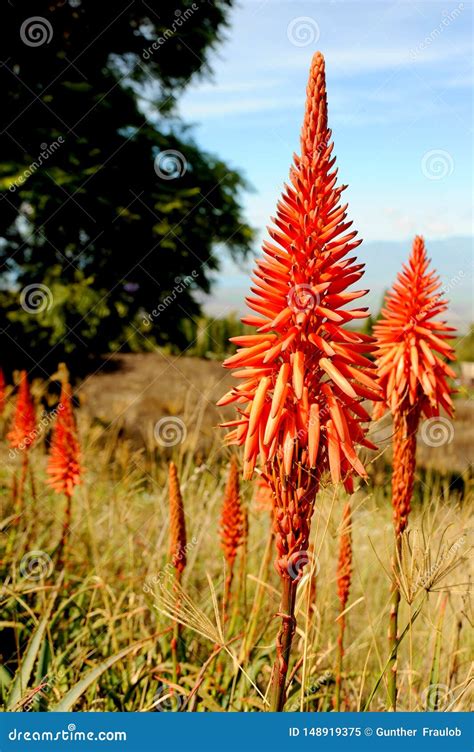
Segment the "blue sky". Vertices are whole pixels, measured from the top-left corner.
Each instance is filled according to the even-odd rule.
[[[423,234],[453,303],[452,319],[462,326],[473,318],[471,301],[472,169],[472,5],[467,2],[363,2],[272,0],[242,0],[231,13],[226,38],[212,57],[213,79],[193,83],[180,101],[180,112],[186,122],[195,122],[194,135],[199,144],[242,171],[254,190],[244,196],[246,216],[262,237],[288,172],[293,151],[297,149],[304,106],[307,75],[312,54],[320,48],[326,59],[329,111],[341,181],[348,184],[349,217],[365,242],[358,253],[369,266],[367,278],[373,289],[371,302],[375,307],[409,249],[414,233]],[[248,285],[246,272],[225,261],[214,298],[207,303],[211,311],[239,309]]]

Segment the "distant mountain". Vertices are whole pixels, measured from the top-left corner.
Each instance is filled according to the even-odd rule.
[[[448,320],[462,332],[466,331],[470,323],[474,321],[472,268],[473,264],[473,238],[463,236],[432,240],[426,239],[426,244],[429,255],[440,276],[450,303]],[[357,249],[360,260],[366,264],[366,273],[360,285],[371,289],[365,299],[373,313],[377,313],[380,307],[384,292],[392,283],[401,267],[402,262],[408,258],[412,241],[382,241],[365,242]],[[206,313],[217,317],[236,310],[240,315],[246,310],[244,299],[249,292],[251,263],[246,270],[226,259],[218,276],[213,294],[203,300]]]

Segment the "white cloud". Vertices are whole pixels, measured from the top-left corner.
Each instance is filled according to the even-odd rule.
[[[281,86],[285,81],[281,78],[265,78],[264,80],[260,79],[248,80],[225,80],[215,83],[203,83],[198,86],[198,89],[201,94],[213,93],[218,95],[238,93],[248,91],[256,91],[264,89],[266,90]]]
[[[334,78],[341,76],[350,76],[387,70],[393,70],[400,67],[419,66],[443,62],[464,56],[469,57],[472,49],[467,45],[448,46],[435,44],[412,57],[411,52],[416,46],[416,40],[414,45],[401,46],[390,49],[370,46],[362,47],[324,47],[324,54],[329,75]],[[309,49],[303,49],[266,59],[264,67],[273,70],[296,68],[306,70],[308,65]]]
[[[440,82],[440,88],[445,89],[456,89],[465,88],[472,89],[474,82],[472,74],[467,73],[465,74],[461,74],[456,76]]]
[[[301,96],[289,97],[266,97],[260,96],[230,99],[224,100],[219,96],[205,99],[200,96],[196,95],[185,99],[180,109],[183,116],[187,118],[222,117],[232,114],[243,114],[255,112],[264,112],[274,110],[279,110],[297,107],[302,108],[302,100]]]

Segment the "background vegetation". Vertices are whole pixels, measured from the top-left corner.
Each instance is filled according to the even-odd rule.
[[[236,257],[248,254],[252,233],[241,214],[240,197],[244,184],[242,177],[216,156],[200,151],[185,124],[177,119],[174,106],[192,77],[207,73],[207,55],[224,31],[230,0],[180,4],[181,25],[178,29],[174,6],[164,3],[108,3],[31,0],[5,6],[0,38],[4,63],[0,69],[0,83],[8,107],[3,109],[0,145],[0,188],[3,201],[0,222],[0,298],[2,366],[52,369],[66,356],[73,371],[85,367],[89,357],[127,346],[128,339],[139,338],[142,350],[150,342],[184,347],[190,342],[187,321],[200,313],[195,292],[210,290],[211,272],[218,268],[223,246]],[[38,46],[24,43],[23,20],[44,15],[50,40]],[[46,304],[34,315],[20,305],[21,291],[32,285],[48,288]],[[179,305],[165,308],[144,327],[143,317],[156,309],[187,278],[192,281],[180,291]],[[166,43],[152,46],[166,34]]]
[[[73,709],[77,710],[264,711],[274,651],[275,614],[279,604],[269,512],[255,505],[255,483],[245,483],[242,490],[249,517],[248,541],[239,553],[229,619],[225,623],[220,612],[226,571],[218,546],[218,522],[229,461],[217,442],[200,460],[196,443],[201,427],[195,411],[184,416],[188,429],[187,440],[170,451],[179,465],[187,524],[188,554],[181,595],[174,590],[168,556],[168,509],[166,457],[137,447],[112,427],[104,429],[79,412],[86,481],[75,493],[67,571],[58,570],[54,553],[60,537],[62,502],[44,485],[45,449],[43,438],[33,452],[33,485],[28,484],[26,510],[9,549],[4,517],[2,538],[1,634],[2,638],[1,699],[5,707],[20,710]],[[471,502],[467,489],[457,490],[448,478],[432,473],[418,477],[404,571],[410,602],[402,598],[401,629],[417,614],[401,643],[399,663],[399,710],[441,710],[467,710],[472,702],[472,607],[468,598]],[[354,570],[348,606],[343,701],[345,710],[387,709],[386,679],[370,697],[387,661],[386,630],[390,588],[390,559],[393,536],[388,476],[371,466],[372,480],[352,497]],[[338,630],[337,554],[345,492],[327,488],[318,495],[311,542],[315,560],[300,588],[297,607],[298,623],[287,709],[332,710]],[[174,684],[171,645],[174,613],[183,621],[180,643],[180,674]],[[3,443],[0,481],[5,499],[9,496],[15,465]]]

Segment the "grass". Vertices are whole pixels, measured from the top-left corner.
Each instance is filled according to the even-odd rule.
[[[253,502],[254,483],[242,483],[242,491],[249,510],[249,540],[237,559],[229,618],[223,623],[221,611],[226,571],[218,542],[218,524],[230,454],[215,440],[204,453],[195,447],[200,427],[189,418],[187,442],[172,449],[180,474],[188,534],[187,565],[179,592],[172,586],[168,556],[167,456],[137,446],[114,426],[106,429],[81,408],[78,427],[84,449],[85,483],[75,491],[66,569],[59,572],[54,551],[60,539],[64,500],[45,487],[45,436],[41,437],[31,456],[35,493],[27,482],[25,512],[17,525],[11,523],[11,482],[21,458],[10,459],[5,441],[1,442],[2,537],[1,642],[0,697],[3,706],[18,710],[64,709],[106,711],[266,711],[279,603],[278,578],[273,569],[269,514],[257,510]],[[470,499],[453,491],[441,476],[431,472],[420,481],[398,573],[402,594],[399,626],[406,629],[398,649],[399,710],[466,710],[472,702],[472,614],[468,604]],[[347,609],[341,704],[343,710],[385,710],[388,706],[385,669],[388,659],[386,641],[391,579],[392,528],[388,478],[379,468],[370,485],[362,487],[352,498],[353,578]],[[334,701],[339,607],[336,580],[340,524],[346,496],[342,490],[323,489],[317,500],[312,531],[313,559],[297,592],[297,628],[289,671],[287,710],[332,710]],[[173,681],[173,616],[181,622],[177,681]],[[201,414],[194,404],[192,416]]]

